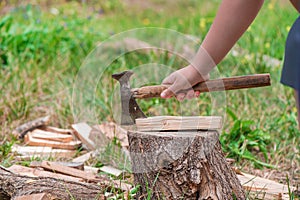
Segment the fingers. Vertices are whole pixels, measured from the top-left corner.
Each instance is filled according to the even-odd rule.
[[[177,100],[179,101],[183,101],[185,99],[190,99],[201,96],[199,91],[190,90],[186,93],[179,93],[175,95]],[[169,88],[165,90],[161,93],[161,98],[166,98],[164,99],[170,98],[174,96],[174,94],[170,88]]]
[[[166,98],[164,99],[170,98],[174,95],[172,91],[169,89],[164,90],[161,94],[161,98]]]

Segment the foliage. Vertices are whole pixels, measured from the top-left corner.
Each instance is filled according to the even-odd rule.
[[[270,135],[266,132],[260,129],[255,127],[254,124],[255,124],[253,120],[240,120],[234,115],[232,111],[228,110],[228,112],[235,122],[233,126],[230,131],[231,132],[226,133],[226,132],[222,134],[220,138],[224,152],[228,153],[228,157],[236,159],[239,163],[242,159],[246,159],[251,160],[256,167],[266,166],[271,168],[271,165],[263,162],[256,158],[258,156],[253,153],[255,151],[261,152],[263,155],[265,160],[268,161],[267,149],[267,145],[270,144]]]

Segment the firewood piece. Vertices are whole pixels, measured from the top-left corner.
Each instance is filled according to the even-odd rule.
[[[53,198],[51,194],[42,193],[38,193],[38,194],[25,195],[19,196],[14,198],[13,200],[52,200]]]
[[[39,128],[42,129],[42,130],[56,133],[65,134],[69,134],[73,135],[74,133],[74,131],[70,129],[65,129],[49,126],[43,126]]]
[[[48,124],[50,120],[50,116],[46,116],[46,117],[39,118],[28,122],[23,124],[19,126],[14,130],[13,129],[13,134],[19,138],[21,139],[25,136],[27,132],[41,126],[44,126]]]
[[[100,170],[98,169],[100,168],[88,166],[84,166],[84,171],[87,172],[91,173],[95,175],[97,175]]]
[[[185,117],[179,116],[156,116],[154,117],[142,118],[136,119],[136,125],[138,130],[141,131],[151,131],[172,130],[216,130],[222,128],[222,117],[218,116],[183,116]]]
[[[13,199],[19,196],[28,195],[36,193],[46,193],[50,194],[58,199],[64,199],[68,200],[73,199],[96,200],[104,200],[105,198],[102,192],[109,187],[100,182],[97,184],[86,183],[82,183],[77,181],[65,181],[54,178],[48,177],[30,177],[16,174],[0,166],[0,181],[1,189],[6,193]]]
[[[30,146],[23,146],[13,145],[12,150],[12,152],[15,152],[21,155],[22,158],[29,157],[27,158],[35,157],[46,158],[46,159],[51,157],[60,158],[66,158],[73,157],[76,153],[76,151],[75,150],[57,149],[53,149],[52,147]]]
[[[88,124],[84,123],[77,123],[79,124],[74,124],[73,123],[72,128],[76,131],[74,132],[77,138],[81,140],[83,144],[85,144],[88,149],[91,150],[96,150],[94,142],[88,137],[90,137],[90,133],[92,129]]]
[[[25,141],[27,145],[36,146],[47,146],[49,147],[63,149],[74,150],[80,147],[81,143],[80,141],[72,141],[67,143],[54,141],[50,141],[41,139],[37,139],[32,137],[31,132],[28,132],[25,137]]]
[[[135,184],[141,186],[137,194],[136,199],[165,199],[220,199],[218,200],[246,199],[243,189],[236,175],[227,162],[223,154],[219,140],[219,133],[216,131],[198,131],[156,132],[147,132],[129,131],[128,135],[132,169],[134,177]],[[151,190],[151,196],[147,196]]]
[[[96,152],[95,151],[91,151],[89,152],[84,154],[80,156],[73,159],[72,162],[83,162],[83,163],[87,161],[91,158],[95,157]]]
[[[34,129],[36,130],[31,131],[31,135],[33,138],[40,139],[48,140],[52,141],[63,142],[68,143],[66,142],[71,142],[73,139],[72,135],[71,135],[56,133],[51,132],[38,129]]]
[[[61,174],[45,171],[38,169],[31,168],[18,165],[12,165],[11,167],[7,168],[10,171],[16,174],[28,176],[33,177],[49,177],[63,180],[68,181],[77,181],[81,182],[85,181],[83,179],[70,176],[68,176]]]
[[[274,181],[259,177],[255,176],[245,173],[241,172],[241,175],[237,174],[238,178],[246,191],[249,191],[251,196],[252,195],[256,197],[254,198],[267,200],[280,199],[289,199],[289,193],[288,186],[283,184],[278,183]],[[290,191],[292,191],[296,190],[296,188],[291,186],[290,187]]]
[[[110,180],[108,181],[106,180],[105,179],[104,184],[109,185],[113,188],[117,188],[122,190],[123,191],[129,191],[131,190],[133,186],[130,184],[123,182],[125,181],[119,180]]]
[[[80,170],[65,166],[57,164],[56,163],[47,161],[43,161],[41,165],[41,167],[43,167],[45,169],[56,172],[68,175],[75,177],[81,178],[90,181],[94,181],[97,179],[95,175],[91,173],[85,172]]]
[[[103,166],[99,168],[99,170],[108,174],[112,175],[116,177],[118,177],[124,172],[111,166]]]
[[[128,145],[127,131],[128,130],[126,130],[117,124],[113,122],[105,122],[99,125],[94,126],[95,129],[99,129],[107,138],[111,140],[115,138],[117,138],[120,142],[122,147],[124,147],[128,148],[129,144]]]
[[[66,162],[54,162],[52,163],[60,165],[70,167],[75,169],[84,170],[84,163],[67,162]],[[42,167],[42,161],[32,161],[29,166],[32,167],[36,168],[41,167]]]

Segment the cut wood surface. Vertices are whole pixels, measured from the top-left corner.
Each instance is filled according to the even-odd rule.
[[[95,144],[90,138],[90,134],[92,129],[87,123],[80,123],[76,124],[73,124],[72,127],[75,131],[76,138],[77,137],[81,140],[84,145],[90,150],[94,150],[96,149]]]
[[[237,175],[242,185],[245,190],[250,192],[250,195],[254,196],[258,199],[270,200],[277,199],[288,200],[290,199],[288,194],[289,194],[288,186],[283,184],[278,183],[274,181],[244,173],[242,172],[242,173]],[[290,185],[290,190],[293,191],[297,189],[291,186]]]
[[[48,177],[32,177],[16,174],[7,169],[0,167],[0,180],[1,190],[3,191],[11,197],[12,200],[19,196],[24,196],[37,193],[46,193],[51,194],[52,198],[59,199],[69,200],[73,199],[96,200],[102,200],[106,199],[103,193],[109,188],[109,185],[105,185],[102,180],[96,184],[84,183],[77,181],[70,180],[66,181],[59,179]]]
[[[216,130],[222,128],[222,117],[218,116],[154,116],[156,117],[140,118],[136,119],[136,124],[138,131],[150,131],[171,130]]]
[[[57,133],[55,133],[38,129],[33,129],[35,130],[31,131],[31,136],[34,138],[48,140],[52,141],[65,142],[65,143],[68,142],[72,141],[73,139],[72,135]]]
[[[92,173],[87,172],[80,170],[65,166],[57,164],[57,163],[47,161],[43,161],[41,165],[43,168],[51,171],[60,173],[68,175],[75,177],[81,178],[90,181],[96,181],[97,179],[97,177]]]
[[[33,138],[31,132],[28,132],[25,136],[25,141],[27,145],[36,146],[47,146],[49,147],[63,149],[74,150],[80,147],[81,145],[81,141],[72,141],[67,143],[65,142],[61,142],[45,140],[41,139]]]
[[[23,146],[13,145],[12,149],[12,153],[13,152],[19,153],[18,154],[25,158],[27,157],[29,158],[34,157],[47,158],[51,157],[60,158],[68,158],[73,157],[76,153],[76,151],[75,150],[57,149],[53,149],[52,147],[42,146]]]

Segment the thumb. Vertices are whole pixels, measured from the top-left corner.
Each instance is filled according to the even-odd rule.
[[[161,93],[161,98],[166,98],[164,99],[168,98],[171,98],[174,94],[169,88],[165,90]]]

